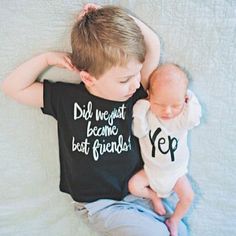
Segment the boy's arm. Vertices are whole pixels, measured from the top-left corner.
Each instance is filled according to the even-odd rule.
[[[160,57],[160,42],[159,38],[155,32],[154,32],[146,25],[138,19],[132,16],[131,16],[135,21],[140,28],[144,37],[146,48],[146,53],[145,60],[141,71],[142,85],[146,90],[149,86],[149,77],[155,68],[156,69],[159,63]]]
[[[69,69],[70,70],[74,70],[67,53],[53,52],[47,52],[49,53],[44,53],[34,57],[21,65],[14,70],[1,84],[1,88],[4,93],[19,102],[24,104],[33,106],[38,107],[43,107],[43,84],[40,82],[36,82],[36,80],[41,73],[49,66],[56,66]]]

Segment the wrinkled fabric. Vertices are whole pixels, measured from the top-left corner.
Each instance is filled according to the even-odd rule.
[[[185,219],[190,227],[190,236],[213,236],[236,235],[235,225],[236,213],[236,176],[234,172],[236,165],[235,143],[236,125],[235,121],[236,107],[236,78],[236,34],[236,1],[230,0],[211,0],[207,1],[181,0],[176,1],[170,0],[119,0],[103,1],[99,0],[95,3],[114,3],[125,7],[132,11],[157,32],[161,39],[161,62],[173,62],[182,66],[190,73],[190,87],[196,94],[203,108],[203,118],[199,127],[190,134],[189,146],[191,154],[189,169],[190,178],[195,194],[195,198],[191,209]],[[0,235],[7,236],[46,236],[73,236],[77,235],[90,236],[99,235],[87,227],[75,214],[71,205],[72,199],[59,191],[59,168],[57,134],[56,123],[53,118],[43,116],[40,110],[15,103],[0,92]],[[49,50],[57,50],[70,51],[70,31],[77,12],[85,1],[71,0],[32,1],[24,0],[0,0],[0,82],[17,66],[33,56]],[[78,82],[76,75],[61,69],[53,68],[44,73],[40,78]]]

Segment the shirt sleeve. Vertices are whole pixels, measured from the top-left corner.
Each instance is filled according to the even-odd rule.
[[[133,108],[133,116],[132,129],[133,133],[136,137],[141,138],[145,136],[149,131],[149,128],[147,118],[147,114],[150,107],[150,105],[149,101],[142,99],[137,101]]]
[[[189,97],[187,105],[186,113],[187,117],[187,121],[188,129],[191,129],[196,126],[200,124],[200,119],[202,115],[201,106],[197,98],[193,92],[189,90],[188,91],[188,97]]]
[[[172,132],[186,131],[191,129],[200,124],[201,112],[201,107],[199,103],[197,98],[192,91],[189,90],[187,91],[188,99],[187,103],[185,103],[183,110],[178,116],[173,119],[164,122],[162,121],[167,129]]]
[[[43,85],[43,106],[41,109],[44,114],[50,115],[57,119],[58,110],[60,97],[60,83],[58,82],[54,83],[47,80],[44,80]]]

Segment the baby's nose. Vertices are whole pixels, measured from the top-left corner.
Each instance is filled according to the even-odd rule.
[[[167,106],[164,111],[166,115],[167,113],[168,115],[172,113],[172,110],[170,106]]]

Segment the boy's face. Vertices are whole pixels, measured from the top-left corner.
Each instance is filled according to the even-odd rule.
[[[158,83],[156,83],[154,87],[153,92],[150,93],[150,97],[151,111],[159,118],[165,120],[169,120],[174,118],[180,114],[184,107],[187,101],[186,90],[186,86],[181,84],[181,82],[179,83],[170,83],[158,85]]]
[[[90,93],[94,95],[108,100],[117,101],[125,101],[129,99],[135,92],[140,86],[141,77],[140,72],[143,65],[135,60],[130,60],[128,64],[124,67],[119,66],[113,67],[105,72],[103,75],[98,78],[94,78],[91,86],[86,86]]]

